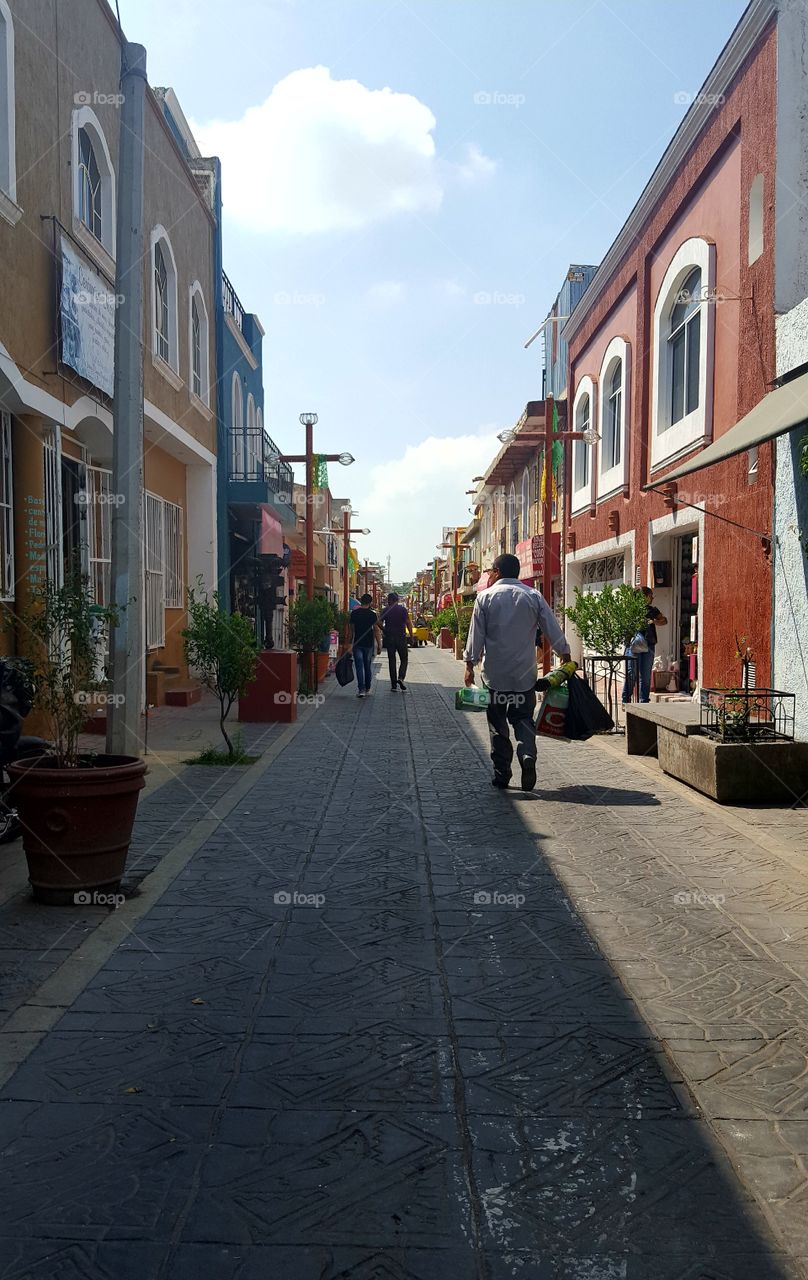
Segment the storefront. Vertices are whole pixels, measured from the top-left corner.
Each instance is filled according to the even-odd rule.
[[[543,586],[544,570],[544,535],[535,535],[516,544],[515,552],[520,562],[520,580],[526,584],[541,590]],[[552,577],[551,599],[549,603],[555,612],[561,607],[560,544],[560,534],[553,532],[550,549],[550,565]]]

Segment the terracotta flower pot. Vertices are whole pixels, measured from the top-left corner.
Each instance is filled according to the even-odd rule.
[[[58,768],[53,757],[41,757],[12,764],[7,768],[12,782],[11,798],[18,811],[23,829],[23,842],[34,899],[53,904],[74,903],[77,893],[116,893],[124,870],[140,791],[145,785],[146,762],[136,757],[100,755],[76,768]]]

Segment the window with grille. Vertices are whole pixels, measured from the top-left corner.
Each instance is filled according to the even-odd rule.
[[[99,241],[103,243],[102,198],[102,179],[90,136],[86,128],[82,127],[78,130],[79,172],[79,218]]]
[[[168,274],[164,254],[161,246],[158,242],[154,247],[155,326],[156,352],[166,363],[170,363],[170,334],[169,329],[170,319]]]
[[[182,508],[166,500],[163,505],[164,509],[164,543],[165,603],[167,608],[182,608],[184,604],[184,567],[182,525]]]
[[[574,486],[575,490],[584,489],[589,483],[589,472],[590,446],[585,440],[575,440],[574,445]],[[581,432],[588,431],[590,426],[590,400],[587,394],[582,399],[577,411],[576,430]]]
[[[4,410],[0,414],[0,600],[10,600],[14,598],[15,590],[13,502],[11,415]]]
[[[668,420],[665,425],[672,426],[699,406],[699,374],[701,333],[702,273],[698,267],[688,275],[681,288],[670,316],[668,342],[668,355],[670,374],[670,399]]]
[[[165,598],[163,500],[147,491],[144,495],[144,554],[146,649],[162,647],[165,643]]]
[[[90,586],[94,602],[105,606],[110,603],[111,547],[111,529],[112,507],[110,499],[111,470],[89,465],[87,472],[88,547],[89,552]]]

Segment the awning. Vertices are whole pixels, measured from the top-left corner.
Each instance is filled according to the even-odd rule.
[[[284,546],[281,522],[277,517],[266,505],[261,505],[261,523],[259,539],[259,553],[263,555],[275,555],[283,558]]]
[[[808,371],[770,392],[740,421],[708,446],[668,473],[643,486],[644,490],[654,489],[692,473],[727,459],[768,441],[808,421]]]

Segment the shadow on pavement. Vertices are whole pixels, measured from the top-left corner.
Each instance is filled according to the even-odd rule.
[[[653,792],[613,787],[604,788],[581,785],[571,785],[549,790],[541,790],[541,780],[539,780],[537,795],[540,799],[548,802],[571,803],[606,807],[625,806],[658,806],[662,803]]]

